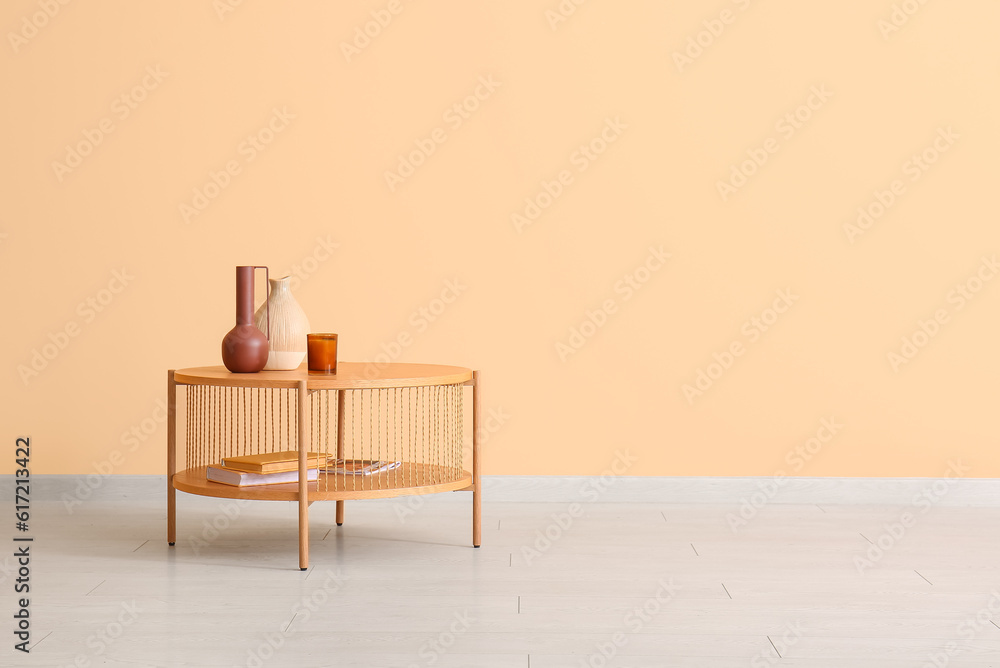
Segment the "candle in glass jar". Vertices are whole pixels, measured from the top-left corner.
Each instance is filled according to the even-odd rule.
[[[312,333],[307,335],[307,347],[308,369],[310,373],[324,373],[335,374],[337,370],[337,353],[338,335],[333,333]]]

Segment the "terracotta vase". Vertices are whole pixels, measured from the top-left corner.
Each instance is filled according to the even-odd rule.
[[[270,312],[269,357],[264,369],[269,370],[290,370],[298,368],[305,359],[307,350],[307,335],[310,330],[310,325],[307,317],[290,290],[290,276],[277,279],[269,279],[270,292],[266,303],[257,310],[254,320],[258,329],[264,330],[266,326],[268,308]]]
[[[236,326],[225,335],[222,344],[222,357],[226,368],[235,373],[249,373],[261,371],[267,365],[269,346],[267,338],[253,322],[254,284],[254,266],[237,266],[236,271]]]

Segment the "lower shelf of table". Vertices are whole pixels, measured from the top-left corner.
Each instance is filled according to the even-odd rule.
[[[472,474],[464,470],[457,479],[454,470],[434,465],[411,463],[403,463],[398,469],[369,476],[349,476],[320,474],[319,480],[308,483],[308,500],[341,500],[379,498],[437,493],[471,488],[473,484]],[[299,483],[290,483],[237,487],[207,480],[205,466],[178,471],[173,478],[173,487],[182,492],[213,497],[259,500],[274,500],[297,501],[299,497]]]

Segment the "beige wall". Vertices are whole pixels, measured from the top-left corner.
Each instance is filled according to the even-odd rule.
[[[9,0],[0,8],[3,160],[0,177],[0,260],[7,304],[2,348],[3,471],[11,472],[15,436],[31,434],[35,473],[89,473],[115,457],[115,473],[163,473],[165,430],[160,409],[166,369],[219,363],[219,343],[233,321],[233,266],[266,263],[275,273],[300,272],[296,293],[316,329],[340,332],[343,359],[371,360],[403,333],[413,339],[394,359],[458,364],[484,370],[487,408],[504,417],[486,444],[488,474],[597,474],[627,449],[636,475],[940,476],[958,459],[973,477],[1000,477],[997,411],[1000,237],[996,188],[1000,108],[996,1],[804,3],[798,0],[669,2],[304,2],[72,2]],[[432,322],[419,314],[455,283],[458,295]],[[419,145],[434,149],[410,174],[399,162]],[[857,225],[859,206],[879,211],[884,215]],[[346,48],[367,26],[376,36]],[[923,345],[904,356],[904,336]],[[90,154],[68,159],[67,146]]]

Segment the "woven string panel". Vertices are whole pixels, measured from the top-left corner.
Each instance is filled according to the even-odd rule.
[[[307,409],[310,428],[309,450],[328,458],[400,463],[389,470],[369,475],[338,475],[321,473],[315,488],[322,491],[365,490],[415,487],[456,481],[463,476],[464,384],[413,387],[310,391]],[[296,389],[248,388],[201,385],[184,386],[184,437],[183,468],[219,465],[225,457],[298,449],[298,395]]]

